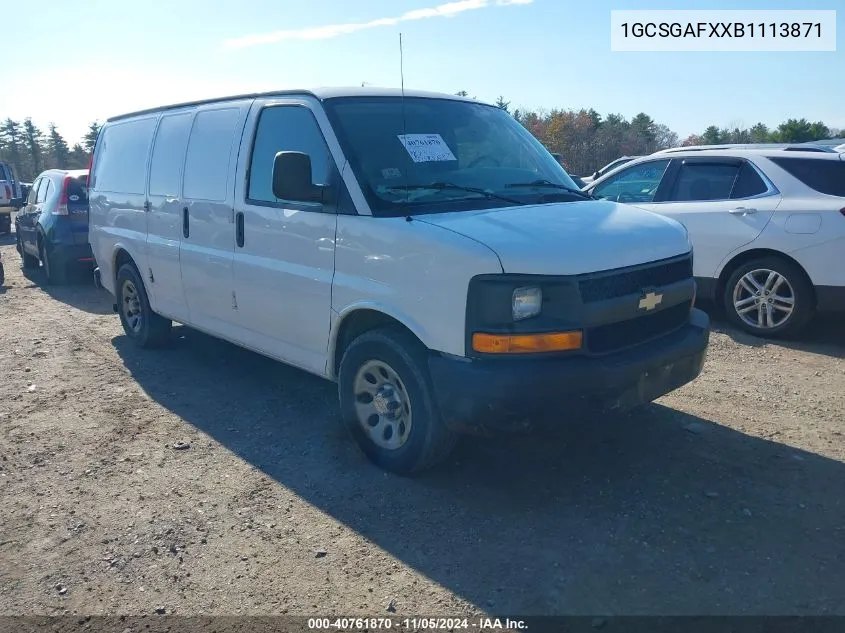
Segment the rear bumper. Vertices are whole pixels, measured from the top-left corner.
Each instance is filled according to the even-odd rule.
[[[680,329],[659,339],[625,351],[601,357],[562,357],[546,359],[514,359],[477,360],[431,355],[429,366],[437,401],[446,426],[457,432],[479,434],[527,431],[536,427],[565,422],[565,418],[579,413],[624,410],[652,401],[695,379],[702,371],[709,339],[709,316],[694,308],[689,322]]]
[[[93,253],[90,244],[69,244],[59,243],[50,245],[52,257],[57,260],[66,264],[72,264],[76,263],[83,264],[94,265]]]
[[[817,310],[820,312],[845,312],[845,286],[816,286],[815,289],[817,302]]]

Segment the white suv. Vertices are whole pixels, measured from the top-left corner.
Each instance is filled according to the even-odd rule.
[[[765,336],[792,335],[804,327],[815,312],[845,311],[845,155],[835,152],[808,151],[786,146],[760,149],[740,148],[674,148],[637,159],[595,181],[584,190],[598,198],[626,203],[678,220],[687,227],[694,249],[694,272],[699,288],[698,296],[724,303],[729,319],[750,333]]]

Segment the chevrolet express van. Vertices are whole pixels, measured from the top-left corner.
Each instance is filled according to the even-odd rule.
[[[341,417],[364,452],[383,469],[402,474],[418,473],[446,458],[460,434],[519,431],[587,412],[625,409],[648,402],[694,379],[701,372],[709,339],[709,317],[695,308],[691,245],[683,225],[659,215],[614,202],[598,201],[579,191],[558,162],[524,127],[498,107],[450,95],[366,88],[262,93],[169,106],[111,118],[104,124],[96,144],[89,184],[90,240],[97,263],[96,278],[112,295],[126,335],[142,347],[162,345],[175,321],[337,382]]]

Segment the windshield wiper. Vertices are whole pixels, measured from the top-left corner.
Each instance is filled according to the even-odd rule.
[[[401,190],[405,191],[416,190],[423,190],[427,189],[439,191],[448,190],[455,190],[478,194],[490,199],[498,199],[513,204],[524,205],[524,202],[510,197],[499,195],[484,189],[473,187],[469,187],[447,182],[435,182],[428,184],[419,184],[395,185],[386,187],[387,190]]]
[[[510,183],[505,186],[507,188],[530,187],[550,187],[568,192],[583,198],[592,200],[596,199],[593,196],[580,190],[571,188],[567,186],[542,179],[527,182]]]

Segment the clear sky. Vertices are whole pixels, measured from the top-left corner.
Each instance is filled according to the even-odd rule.
[[[43,128],[52,120],[71,143],[79,139],[90,121],[137,109],[186,100],[257,90],[367,84],[394,87],[400,86],[398,33],[403,32],[406,87],[454,93],[460,89],[488,102],[502,95],[514,105],[532,108],[590,108],[632,116],[642,110],[684,137],[710,126],[750,126],[760,120],[772,126],[791,116],[823,121],[833,127],[845,128],[845,54],[840,34],[837,52],[795,53],[623,53],[610,51],[610,9],[691,9],[683,0],[581,0],[290,0],[145,0],[141,2],[40,0],[37,11],[15,11],[15,31],[4,30],[3,88],[0,92],[0,117],[32,118]],[[695,9],[837,9],[837,33],[845,32],[844,0],[701,0]]]

